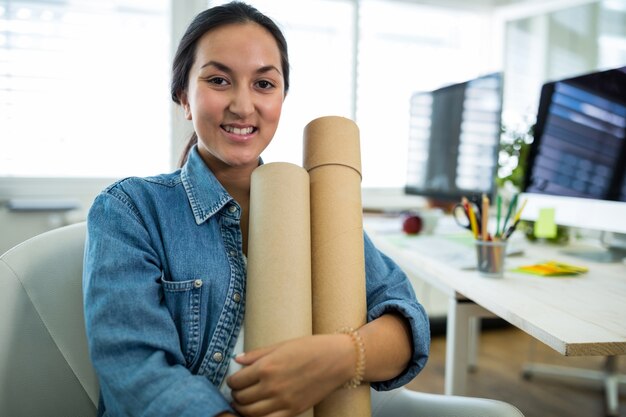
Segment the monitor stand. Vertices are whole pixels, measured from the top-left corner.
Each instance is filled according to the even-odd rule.
[[[623,262],[626,258],[626,234],[618,233],[607,233],[603,232],[600,237],[600,241],[602,247],[595,246],[571,248],[564,249],[561,253],[571,256],[577,257],[583,259],[600,263],[608,263]]]

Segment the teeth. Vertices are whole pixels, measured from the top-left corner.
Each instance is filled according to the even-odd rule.
[[[245,135],[253,133],[254,127],[238,128],[230,126],[224,126],[224,128],[227,132],[239,135]]]

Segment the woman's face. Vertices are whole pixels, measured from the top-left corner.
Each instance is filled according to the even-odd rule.
[[[192,120],[198,139],[198,150],[205,162],[213,169],[232,167],[243,168],[257,167],[259,156],[270,142],[277,128],[285,95],[280,52],[273,36],[259,24],[251,23],[226,25],[209,31],[198,41],[194,65],[190,70],[188,87],[181,100],[187,120]]]

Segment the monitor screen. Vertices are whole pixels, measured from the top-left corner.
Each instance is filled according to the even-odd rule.
[[[521,218],[536,221],[542,208],[554,209],[556,224],[613,233],[618,240],[611,245],[626,246],[626,66],[546,83],[542,88],[534,135],[526,168],[524,190],[528,203]]]
[[[426,196],[441,201],[457,201],[463,196],[470,197],[484,193],[492,197],[495,191],[495,179],[501,130],[502,84],[502,73],[495,73],[464,82],[443,87],[433,91],[415,93],[411,99],[410,131],[409,136],[406,193]]]
[[[535,193],[626,202],[626,80],[626,67],[623,67],[548,83],[542,87],[533,143],[531,147],[525,181],[525,191]]]

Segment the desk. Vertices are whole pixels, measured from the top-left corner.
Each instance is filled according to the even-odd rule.
[[[553,246],[528,244],[522,256],[508,257],[506,261],[506,271],[503,279],[483,278],[476,271],[460,269],[432,255],[425,255],[420,249],[427,251],[429,245],[435,238],[440,245],[441,237],[427,236],[404,237],[400,231],[395,232],[386,222],[393,222],[398,220],[364,216],[364,227],[375,245],[394,260],[409,274],[422,279],[445,293],[449,299],[447,326],[447,339],[445,389],[446,394],[464,395],[465,391],[469,343],[468,339],[470,318],[493,314],[504,319],[560,353],[569,356],[609,356],[626,354],[626,266],[622,264],[598,264],[566,256]],[[589,266],[590,271],[582,276],[552,278],[509,272],[510,268],[549,259]]]

